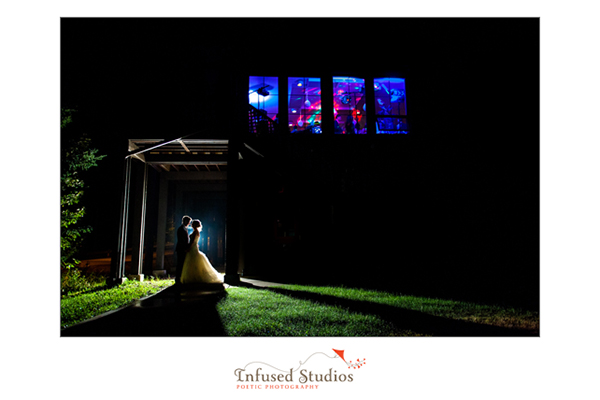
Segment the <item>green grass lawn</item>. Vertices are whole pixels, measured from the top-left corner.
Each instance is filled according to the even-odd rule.
[[[170,279],[166,280],[154,280],[141,282],[132,280],[128,280],[122,285],[110,288],[103,282],[97,282],[90,285],[84,290],[67,292],[61,296],[61,328],[65,328],[107,312],[111,311],[130,304],[136,300],[156,293],[165,288],[174,284],[174,280]]]
[[[509,328],[534,329],[539,329],[539,313],[512,307],[479,304],[470,302],[395,294],[371,290],[366,290],[354,288],[305,286],[295,285],[280,286],[285,289],[314,293],[346,299],[381,304],[424,313],[435,316]]]
[[[411,331],[397,331],[393,325],[374,315],[354,313],[340,306],[333,306],[311,301],[298,299],[268,290],[260,290],[237,287],[232,287],[227,290],[227,297],[217,304],[217,309],[228,336],[386,336],[393,335],[414,336],[419,334]]]
[[[531,311],[500,306],[478,304],[470,302],[402,295],[380,291],[354,288],[292,285],[283,285],[264,289],[228,286],[225,294],[213,303],[227,336],[356,336],[360,337],[405,336],[436,336],[457,335],[483,336],[495,334],[499,328],[502,334],[536,336],[539,330],[539,313]],[[151,295],[173,284],[173,280],[153,280],[143,282],[129,281],[117,287],[110,288],[100,282],[87,286],[83,289],[63,293],[61,300],[61,327],[67,327],[101,314],[127,305],[138,299]]]
[[[401,295],[371,290],[339,287],[327,287],[292,285],[285,285],[262,290],[234,287],[228,289],[227,296],[216,305],[227,334],[231,336],[430,336],[438,334],[453,333],[458,329],[465,329],[466,333],[472,328],[497,327],[509,330],[520,329],[530,335],[535,335],[539,327],[539,315],[535,312],[517,309],[458,301]],[[472,332],[486,332],[479,329]]]

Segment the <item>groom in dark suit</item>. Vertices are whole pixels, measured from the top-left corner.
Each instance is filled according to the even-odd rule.
[[[181,275],[186,254],[189,249],[190,238],[188,232],[187,228],[191,220],[191,218],[187,215],[182,218],[182,224],[177,230],[176,258],[177,256],[176,273],[175,282],[180,284]]]

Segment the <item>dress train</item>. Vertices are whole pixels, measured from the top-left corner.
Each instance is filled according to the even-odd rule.
[[[205,254],[199,251],[198,245],[199,235],[193,234],[191,248],[187,253],[185,258],[181,276],[181,281],[183,284],[192,283],[223,283],[223,276],[217,271],[213,267]]]

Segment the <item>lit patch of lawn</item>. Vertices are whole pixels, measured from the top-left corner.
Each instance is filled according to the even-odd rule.
[[[156,293],[174,284],[174,280],[157,280],[140,282],[138,281],[127,281],[122,285],[110,288],[103,284],[99,284],[95,286],[90,290],[82,292],[70,293],[61,299],[61,328],[65,328],[107,312],[114,310],[132,303],[134,301]]]
[[[539,329],[539,313],[531,311],[514,308],[491,305],[484,305],[469,302],[394,294],[379,291],[340,287],[325,287],[294,285],[281,285],[276,288],[313,293],[345,299],[368,302],[387,305],[410,310],[417,311],[436,316],[508,328],[533,329]]]
[[[385,336],[418,336],[415,332],[397,329],[390,323],[377,316],[352,312],[338,306],[327,305],[307,300],[297,299],[267,290],[260,290],[237,287],[230,287],[227,292],[227,297],[220,301],[217,308],[228,336]]]

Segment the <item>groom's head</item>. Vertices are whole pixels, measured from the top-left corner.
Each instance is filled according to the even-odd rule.
[[[190,217],[186,215],[182,218],[182,222],[183,226],[187,226],[190,223],[191,219]]]

